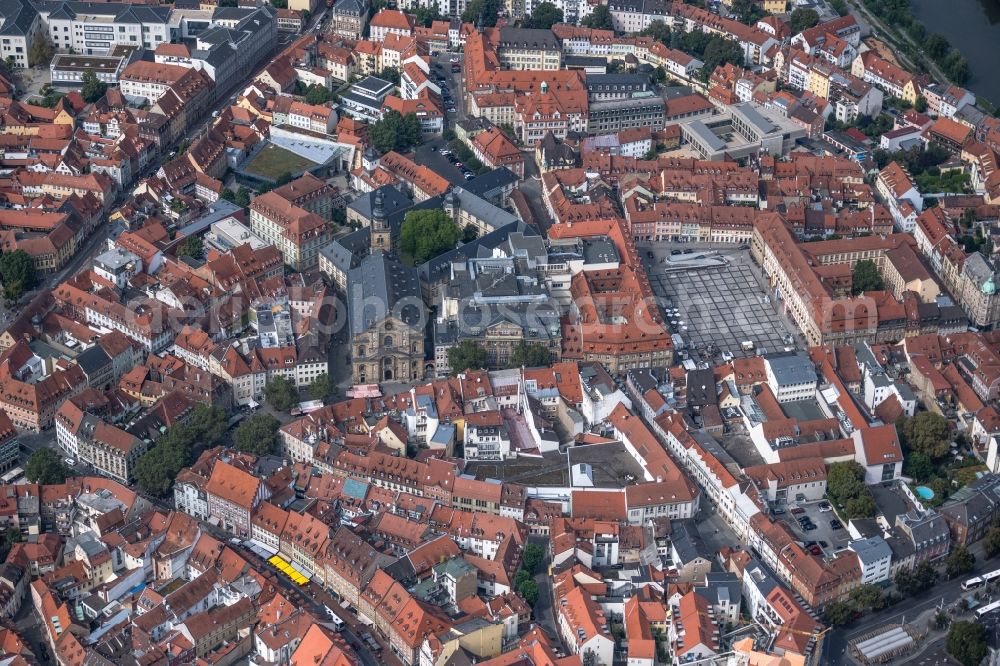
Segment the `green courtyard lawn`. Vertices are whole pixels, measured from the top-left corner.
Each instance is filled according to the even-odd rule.
[[[309,168],[316,166],[314,162],[310,161],[274,144],[270,144],[263,149],[246,165],[245,170],[250,173],[276,181],[284,174],[295,174]]]

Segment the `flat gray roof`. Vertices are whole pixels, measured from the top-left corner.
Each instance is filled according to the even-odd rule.
[[[686,125],[690,133],[700,142],[706,147],[713,152],[719,152],[725,150],[726,144],[717,136],[701,121],[692,121]]]

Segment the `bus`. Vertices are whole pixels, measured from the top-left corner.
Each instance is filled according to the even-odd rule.
[[[967,580],[962,583],[961,588],[966,591],[980,587],[984,585],[985,581],[980,577],[975,577]]]
[[[8,484],[17,483],[25,481],[23,468],[16,467],[1,476],[0,480],[4,484]]]
[[[1000,569],[981,575],[985,583],[988,584],[993,582],[1000,578]]]
[[[1000,600],[999,600],[982,607],[976,611],[977,618],[980,619],[993,612],[1000,610]]]

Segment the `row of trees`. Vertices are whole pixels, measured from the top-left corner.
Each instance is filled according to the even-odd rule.
[[[937,34],[928,35],[925,26],[913,17],[909,0],[864,0],[865,7],[873,14],[881,19],[892,30],[904,30],[914,42],[921,46],[926,55],[932,59],[954,83],[962,85],[967,82],[971,74],[968,62],[957,49],[953,48],[944,36]]]
[[[835,601],[828,605],[824,610],[823,616],[825,621],[832,626],[843,626],[849,624],[868,610],[879,610],[887,606],[888,600],[879,588],[870,584],[866,584],[852,590],[847,599]]]
[[[485,349],[472,340],[464,340],[458,344],[448,349],[448,355],[449,365],[453,374],[463,371],[470,368],[474,369],[485,368],[489,366],[489,357]],[[508,361],[504,367],[509,368],[548,366],[551,362],[551,355],[549,351],[544,345],[520,341],[515,346]]]
[[[287,411],[300,401],[299,391],[295,384],[281,375],[277,375],[264,385],[263,394],[265,401],[274,409],[280,411]],[[309,399],[327,401],[336,395],[336,388],[333,384],[328,374],[324,373],[317,376],[310,384],[306,390]]]
[[[136,461],[135,470],[135,481],[141,489],[153,495],[164,495],[170,488],[174,479],[181,470],[190,464],[195,450],[195,446],[211,447],[220,441],[228,428],[228,414],[220,406],[200,404],[194,410],[189,423],[175,425],[159,438],[151,449]]]
[[[465,142],[457,139],[453,139],[449,141],[449,147],[459,161],[463,163],[467,169],[478,175],[490,170],[486,167],[473,152]],[[511,127],[512,132],[513,134],[513,128]]]
[[[522,554],[522,563],[515,576],[514,587],[520,596],[532,607],[536,604],[539,596],[539,588],[534,579],[534,575],[544,560],[544,549],[538,545],[529,543],[525,547]]]

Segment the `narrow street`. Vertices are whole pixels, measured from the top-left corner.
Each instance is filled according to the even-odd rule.
[[[540,592],[539,597],[533,609],[534,619],[552,640],[554,647],[565,650],[556,622],[554,609],[555,603],[552,587],[552,580],[549,575],[550,560],[548,547],[549,543],[547,538],[538,536],[529,536],[529,542],[541,546],[545,552],[545,556],[534,577]]]

